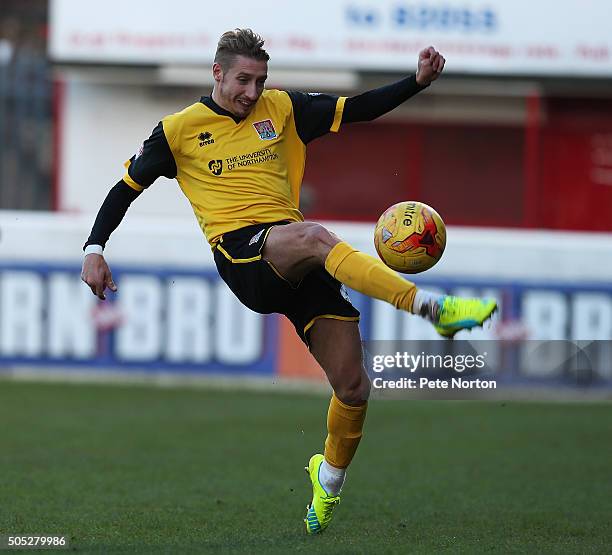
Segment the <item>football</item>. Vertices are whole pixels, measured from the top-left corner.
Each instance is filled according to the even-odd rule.
[[[446,230],[444,222],[435,210],[422,202],[414,201],[404,201],[389,207],[380,217],[375,227],[374,242],[377,253],[387,266],[401,273],[414,274],[428,270],[436,264],[443,254],[446,243]]]

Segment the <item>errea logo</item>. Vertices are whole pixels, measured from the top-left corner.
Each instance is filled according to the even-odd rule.
[[[206,131],[207,132],[201,132],[198,136],[199,144],[200,148],[206,145],[212,144],[215,142],[210,132]]]

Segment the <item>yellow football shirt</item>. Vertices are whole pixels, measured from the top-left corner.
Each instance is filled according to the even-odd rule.
[[[211,97],[207,97],[177,113],[165,117],[155,128],[138,153],[125,163],[127,171],[123,179],[133,189],[141,191],[149,186],[160,176],[176,179],[192,206],[198,222],[210,244],[215,245],[223,234],[252,224],[279,221],[304,221],[298,205],[308,142],[330,131],[339,131],[345,98],[321,94],[264,90],[253,110],[246,118],[240,119],[216,104]]]

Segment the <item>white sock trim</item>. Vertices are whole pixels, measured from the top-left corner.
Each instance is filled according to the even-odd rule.
[[[319,480],[322,486],[328,495],[335,496],[339,494],[344,482],[346,473],[346,469],[337,468],[331,465],[324,459],[319,469]]]
[[[432,319],[431,314],[429,307],[440,298],[440,294],[430,292],[425,290],[417,289],[414,300],[412,310],[413,314],[422,316],[430,320]],[[424,307],[428,309],[424,312]]]

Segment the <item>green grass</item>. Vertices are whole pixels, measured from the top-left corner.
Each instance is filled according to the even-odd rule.
[[[538,404],[522,403],[373,401],[370,406],[365,436],[350,472],[334,522],[323,536],[306,537],[302,521],[310,491],[303,467],[311,454],[320,450],[324,437],[327,399],[309,396],[123,386],[41,384],[0,381],[0,534],[55,533],[68,534],[76,551],[86,553],[404,553],[600,553],[610,549],[612,538],[612,413],[610,404]]]

